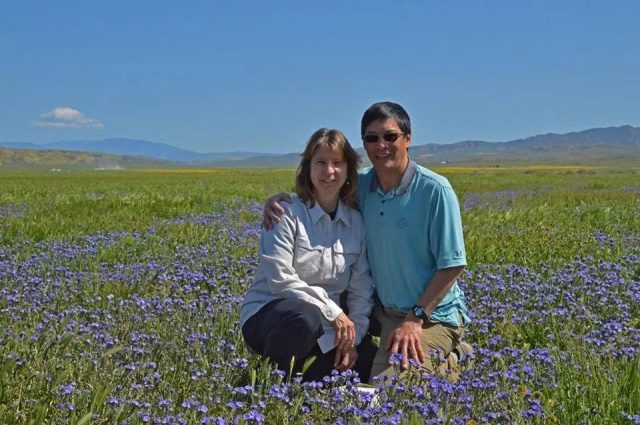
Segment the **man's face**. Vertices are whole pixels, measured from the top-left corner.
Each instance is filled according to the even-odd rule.
[[[369,158],[377,173],[394,172],[404,172],[408,163],[408,148],[411,142],[411,135],[404,135],[398,125],[397,122],[391,119],[375,121],[368,125],[365,130],[363,137],[363,144]],[[395,138],[395,142],[390,140]]]

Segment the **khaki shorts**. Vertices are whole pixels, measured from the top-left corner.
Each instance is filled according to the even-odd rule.
[[[400,374],[400,379],[406,378],[410,373],[423,372],[435,375],[437,367],[439,373],[453,381],[457,380],[457,360],[456,356],[449,356],[452,350],[456,348],[460,342],[464,333],[464,327],[456,327],[438,322],[428,321],[423,324],[421,344],[425,356],[425,360],[418,369],[411,367]],[[387,351],[387,346],[393,332],[400,326],[406,316],[404,313],[382,308],[379,304],[374,307],[374,317],[380,324],[380,345],[373,361],[370,383],[374,383],[374,377],[386,376],[390,377],[395,374],[398,366],[394,367],[388,363],[391,353]],[[434,368],[430,353],[434,351],[440,351],[447,360]]]

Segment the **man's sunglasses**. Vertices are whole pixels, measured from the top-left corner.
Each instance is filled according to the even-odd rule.
[[[387,142],[393,143],[394,142],[400,137],[404,135],[403,133],[386,133],[381,136],[384,141]],[[379,140],[380,136],[376,134],[367,134],[363,136],[363,138],[364,142],[369,143],[377,143]]]

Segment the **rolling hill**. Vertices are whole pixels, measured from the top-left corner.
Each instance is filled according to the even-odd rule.
[[[0,147],[19,149],[42,150],[57,150],[87,152],[96,152],[116,155],[135,156],[143,156],[167,161],[184,162],[204,162],[234,160],[239,160],[259,156],[268,157],[272,155],[253,152],[201,153],[179,148],[166,144],[143,140],[120,138],[111,138],[95,141],[80,140],[76,141],[60,141],[43,144],[8,142],[0,143]]]
[[[553,164],[593,164],[612,165],[621,163],[633,165],[640,165],[640,128],[629,126],[598,128],[564,134],[556,134],[552,133],[504,142],[464,141],[452,144],[429,144],[411,147],[411,156],[420,162],[429,164],[442,163],[473,165],[502,165],[536,163]]]
[[[458,165],[497,166],[540,164],[594,165],[617,166],[640,166],[640,128],[627,125],[618,127],[597,128],[564,134],[549,133],[505,142],[491,142],[472,140],[448,144],[433,143],[418,145],[415,139],[410,149],[410,156],[420,163],[427,165],[449,164]],[[164,144],[140,140],[119,138],[94,141],[57,142],[42,145],[27,143],[0,143],[0,166],[53,166],[96,167],[100,164],[117,164],[121,167],[153,167],[204,166],[227,167],[295,167],[299,160],[299,153],[269,154],[251,152],[199,153]],[[364,149],[357,149],[363,157],[363,162],[367,162]]]
[[[29,168],[37,168],[41,169],[56,168],[74,169],[78,168],[111,169],[134,168],[165,167],[170,166],[169,162],[146,157],[124,156],[99,153],[77,152],[54,150],[44,150],[12,149],[0,147],[0,168],[4,169]]]

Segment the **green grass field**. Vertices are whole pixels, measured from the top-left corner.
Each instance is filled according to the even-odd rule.
[[[616,252],[603,253],[591,243],[591,233],[597,229],[616,236],[640,229],[639,199],[640,169],[623,170],[573,167],[543,167],[536,168],[451,168],[435,169],[450,179],[461,201],[467,246],[470,264],[505,262],[527,265],[535,265],[569,259],[576,255],[605,255],[615,258]],[[216,170],[164,170],[73,172],[63,174],[44,172],[0,173],[0,205],[11,205],[26,211],[17,217],[5,216],[1,236],[4,244],[25,237],[36,241],[72,238],[107,231],[127,231],[143,229],[160,221],[188,214],[203,214],[221,210],[251,201],[262,203],[271,194],[292,190],[294,170],[253,170],[220,169]]]
[[[255,268],[261,206],[268,195],[292,189],[294,170],[157,170],[48,172],[0,171],[0,420],[4,423],[374,423],[640,423],[640,169],[547,166],[541,167],[435,169],[450,180],[460,199],[469,265],[462,281],[474,319],[466,338],[476,347],[476,360],[456,385],[430,378],[398,387],[379,385],[381,404],[374,404],[351,390],[351,378],[337,375],[318,388],[284,380],[244,347],[237,325],[238,305]],[[334,390],[341,385],[348,389],[338,394]]]

